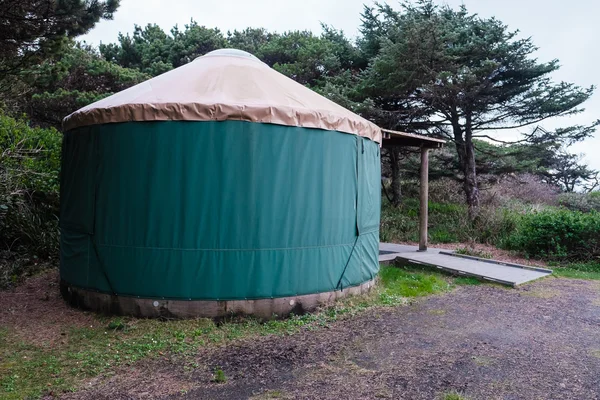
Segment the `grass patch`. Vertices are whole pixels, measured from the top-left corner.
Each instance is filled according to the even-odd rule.
[[[373,307],[386,307],[406,304],[407,298],[427,295],[450,290],[452,279],[437,272],[428,270],[382,266],[380,274],[380,284],[368,295],[347,298],[317,312],[280,320],[261,321],[251,318],[229,317],[217,324],[212,319],[202,319],[162,321],[149,319],[98,317],[91,327],[81,328],[64,327],[64,336],[52,346],[28,342],[19,337],[8,327],[0,327],[0,399],[38,398],[51,391],[56,394],[77,389],[81,381],[113,370],[119,367],[131,365],[142,359],[172,357],[190,360],[190,369],[199,367],[193,363],[193,357],[200,347],[224,344],[245,337],[272,335],[288,335],[296,333],[302,329],[315,330],[335,321],[351,317]],[[226,380],[226,371],[214,369],[215,381]]]
[[[442,395],[442,399],[445,400],[469,400],[469,398],[463,395],[458,392],[454,391],[450,392],[449,392]]]
[[[584,263],[574,263],[566,264],[561,266],[557,265],[552,265],[553,270],[553,274],[560,277],[580,279],[593,280],[600,280],[600,262],[586,262]]]
[[[454,283],[455,285],[466,286],[474,286],[483,284],[484,283],[480,280],[474,277],[468,276],[459,276],[454,279]]]
[[[431,272],[426,270],[418,270],[395,267],[381,268],[380,277],[382,284],[385,289],[384,292],[394,296],[411,297],[417,297],[450,290],[450,284],[440,274]]]

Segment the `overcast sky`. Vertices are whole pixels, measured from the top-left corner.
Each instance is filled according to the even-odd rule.
[[[119,32],[132,32],[134,24],[143,25],[155,22],[167,31],[176,24],[183,26],[192,18],[202,25],[219,28],[223,31],[253,27],[262,27],[272,31],[301,30],[305,29],[320,33],[320,23],[322,22],[343,30],[351,37],[357,36],[363,4],[373,4],[371,0],[212,0],[121,0],[121,5],[113,21],[102,21],[82,39],[94,44],[116,42]],[[442,2],[455,6],[464,3],[470,11],[485,17],[495,16],[514,30],[519,29],[523,36],[531,36],[539,49],[537,56],[542,62],[558,58],[562,67],[554,76],[555,80],[572,82],[585,87],[600,84],[599,72],[600,60],[600,24],[597,18],[600,13],[600,3],[596,0],[464,0],[448,0]],[[600,117],[600,93],[596,93],[584,106],[587,111],[574,117],[550,120],[543,125],[548,128],[576,124],[588,124]],[[600,169],[600,131],[594,137],[572,147],[572,152],[585,153],[585,161],[595,169]],[[396,6],[398,1],[390,1],[389,5]]]

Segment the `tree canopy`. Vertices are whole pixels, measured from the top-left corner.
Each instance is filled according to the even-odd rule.
[[[0,63],[0,77],[15,74],[25,67],[39,62],[60,52],[65,40],[79,36],[89,31],[101,19],[112,19],[114,13],[119,5],[119,0],[31,0],[27,1],[17,0],[2,0],[0,4]]]
[[[403,1],[399,9],[383,4],[363,8],[360,36],[353,41],[340,31],[323,23],[321,33],[303,31],[271,32],[262,28],[249,28],[227,32],[201,25],[192,19],[186,25],[166,31],[158,25],[134,26],[132,33],[120,33],[116,43],[101,44],[98,49],[73,41],[73,37],[86,32],[101,18],[111,18],[118,6],[118,0],[59,0],[25,3],[8,0],[0,5],[0,16],[7,21],[0,29],[7,32],[0,51],[0,69],[19,71],[4,78],[10,88],[0,90],[2,109],[14,115],[27,114],[34,125],[60,127],[61,119],[78,108],[149,78],[185,64],[215,49],[230,47],[248,51],[275,69],[384,127],[446,138],[453,147],[433,154],[431,177],[451,177],[461,182],[467,201],[475,217],[479,198],[479,184],[504,174],[530,172],[567,190],[583,187],[596,176],[596,172],[581,164],[580,159],[567,153],[568,145],[592,135],[598,122],[549,130],[542,128],[548,118],[580,113],[582,104],[593,93],[594,87],[582,88],[570,83],[552,81],[551,74],[559,68],[558,60],[539,62],[535,57],[536,48],[531,38],[523,38],[495,18],[483,18],[462,7],[437,6],[431,0]],[[405,163],[410,159],[396,149],[384,157],[384,163],[393,163],[396,177],[413,174],[414,167]],[[509,141],[503,133],[516,128],[526,131],[518,141]]]
[[[356,97],[369,98],[380,111],[380,124],[393,128],[421,132],[445,138],[453,142],[458,156],[458,166],[466,198],[472,217],[476,215],[479,199],[476,156],[474,142],[477,138],[506,143],[498,133],[504,130],[530,127],[531,133],[522,140],[532,143],[550,141],[567,145],[590,136],[599,122],[586,126],[571,126],[550,132],[536,127],[547,118],[578,114],[584,110],[580,107],[593,93],[594,87],[583,88],[568,82],[554,83],[549,75],[560,67],[557,59],[543,64],[533,56],[537,49],[530,38],[518,38],[518,31],[510,31],[507,26],[494,18],[483,18],[468,12],[464,5],[455,10],[449,6],[438,6],[429,0],[421,0],[415,3],[404,2],[399,12],[384,4],[373,8],[366,7],[363,16],[363,38],[359,41],[364,53],[374,55],[355,92]]]
[[[151,24],[143,28],[136,25],[133,34],[119,34],[118,43],[104,44],[99,45],[100,54],[107,60],[127,68],[133,68],[154,76],[185,64],[197,57],[219,48],[230,47],[250,52],[270,66],[301,83],[314,87],[322,86],[325,78],[337,76],[345,71],[357,68],[361,62],[358,51],[349,39],[342,32],[323,25],[323,33],[319,36],[309,31],[292,31],[281,33],[270,33],[264,29],[248,28],[244,30],[229,32],[225,35],[220,30],[204,27],[193,20],[182,29],[176,26],[168,33],[157,25]]]

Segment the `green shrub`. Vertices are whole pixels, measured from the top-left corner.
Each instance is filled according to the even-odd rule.
[[[218,383],[225,383],[227,382],[227,378],[223,370],[219,367],[218,367],[214,369],[213,382]]]
[[[513,233],[519,222],[523,210],[512,208],[481,207],[478,219],[473,222],[469,221],[467,208],[464,204],[429,202],[429,237],[430,243],[474,242],[497,244]],[[399,208],[392,207],[384,196],[382,207],[380,234],[380,240],[384,242],[418,242],[419,212],[419,200],[414,198],[405,198]]]
[[[382,207],[380,234],[380,240],[391,242],[414,242],[419,240],[419,200],[414,198],[405,198],[402,204],[397,208],[390,205],[384,197]],[[447,243],[461,240],[470,233],[466,206],[459,204],[449,204],[429,202],[429,231],[431,243]]]
[[[543,211],[531,213],[523,216],[516,232],[505,241],[505,247],[522,252],[531,257],[540,257],[552,259],[575,260],[590,260],[600,256],[600,213],[594,211],[587,213],[562,209],[548,209]]]
[[[395,242],[418,241],[418,204],[411,201],[406,201],[398,208],[392,207],[385,197],[382,200],[382,205],[380,227],[380,240],[383,242]]]
[[[32,267],[24,259],[36,260],[33,265],[43,265],[40,259],[56,258],[58,254],[59,175],[62,135],[54,129],[31,128],[25,120],[14,118],[0,114],[0,253],[0,287],[11,281]]]
[[[508,207],[498,208],[492,206],[490,207],[481,207],[477,218],[473,223],[471,228],[473,232],[473,240],[482,243],[497,245],[503,241],[512,234],[517,228],[520,222],[524,210],[513,207],[511,208]]]
[[[430,214],[461,215],[466,211],[464,206],[460,204],[450,203],[444,203],[430,202],[428,208]]]
[[[61,133],[52,128],[47,129],[30,127],[26,120],[13,118],[2,114],[0,109],[0,167],[3,175],[0,182],[5,185],[10,183],[13,189],[24,190],[31,192],[48,193],[58,193],[59,187],[59,177],[62,137]]]
[[[589,212],[594,210],[600,212],[600,190],[595,192],[587,193],[564,193],[558,196],[558,201],[559,205],[573,211]]]
[[[434,229],[429,232],[429,240],[433,243],[454,243],[459,241],[458,237],[452,232],[446,230],[438,229]]]

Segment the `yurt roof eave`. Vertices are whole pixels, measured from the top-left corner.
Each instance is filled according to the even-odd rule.
[[[80,127],[94,125],[128,122],[179,121],[201,122],[206,121],[222,121],[233,120],[328,130],[332,130],[366,137],[381,144],[381,131],[376,125],[367,120],[352,120],[321,110],[301,110],[305,112],[296,113],[297,109],[280,107],[274,108],[268,105],[249,108],[242,105],[228,104],[201,104],[193,103],[189,104],[169,103],[156,104],[142,103],[133,103],[123,107],[101,108],[94,108],[71,114],[63,120],[63,129],[67,131]],[[328,121],[332,116],[335,120],[335,129]],[[172,114],[173,108],[178,108],[177,115]]]

